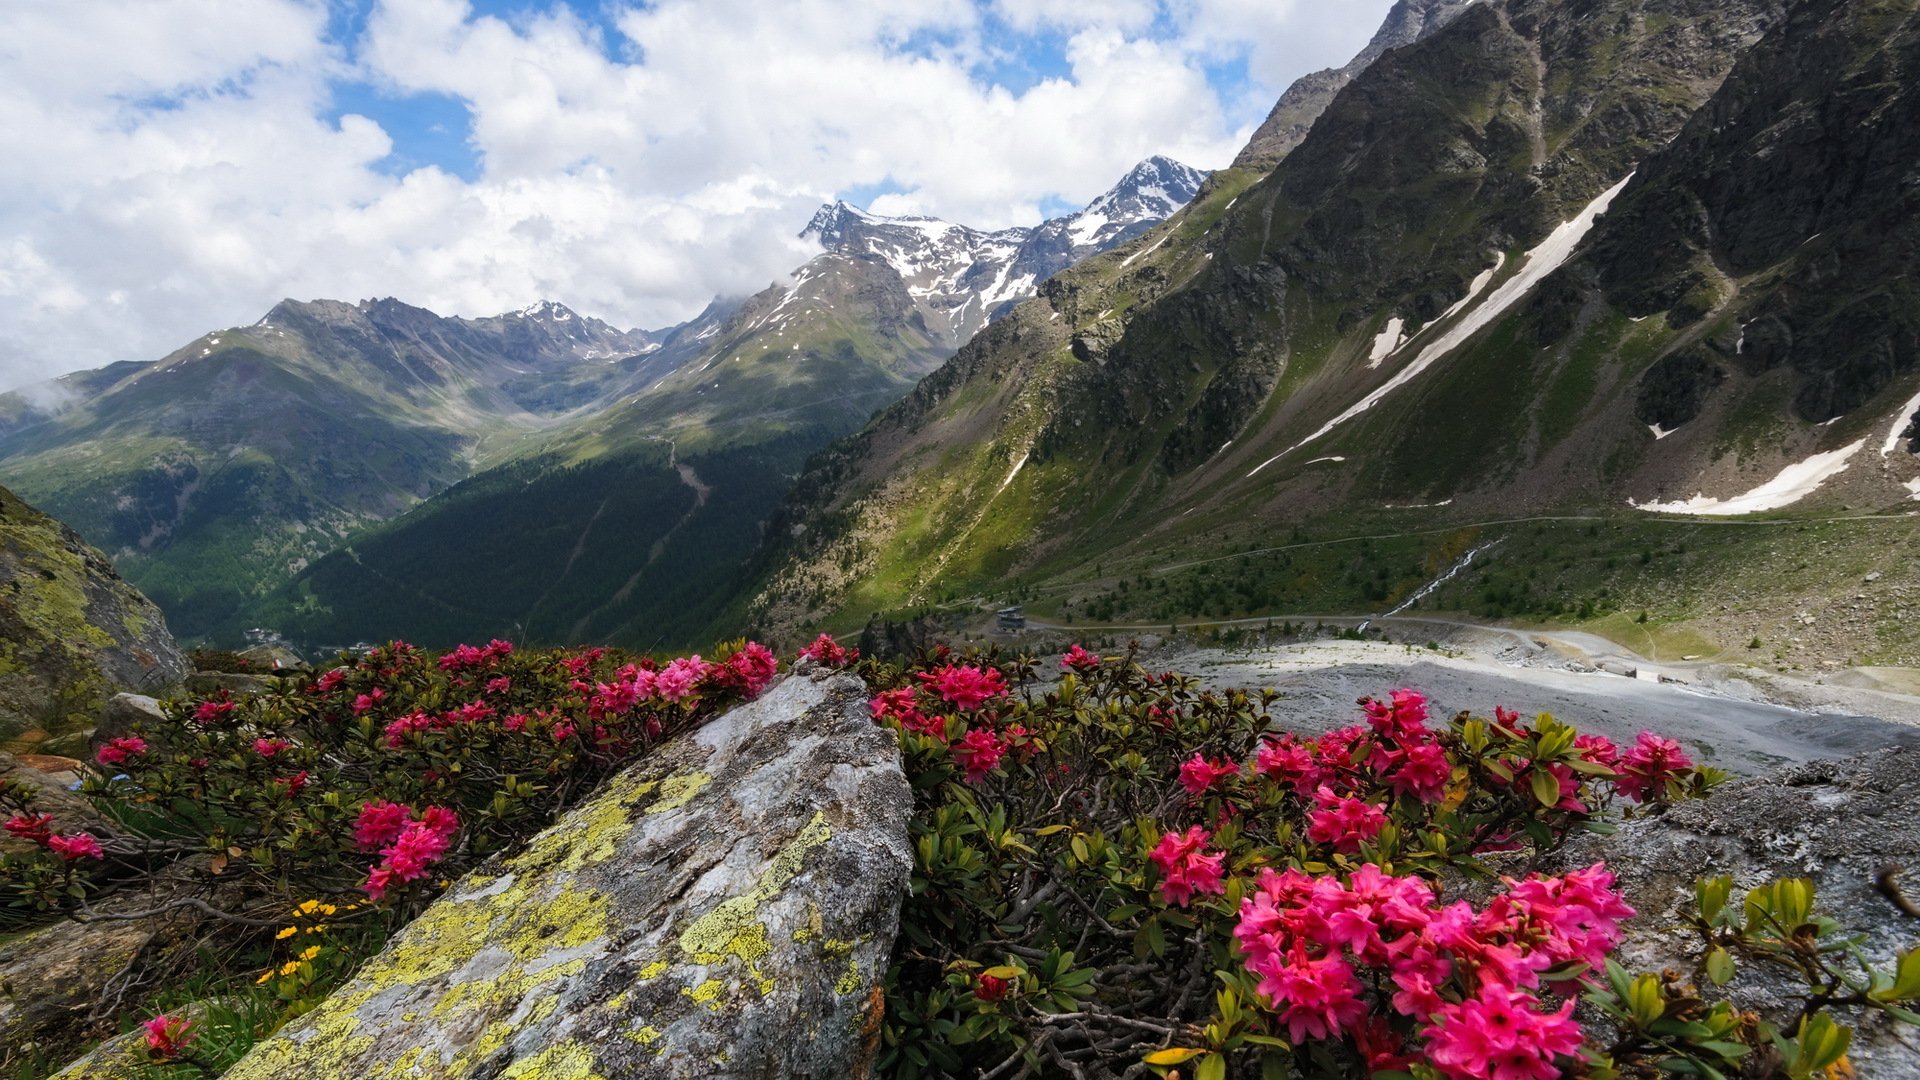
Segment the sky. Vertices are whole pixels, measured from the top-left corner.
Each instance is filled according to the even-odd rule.
[[[748,294],[782,278],[811,254],[796,235],[820,203],[841,197],[882,214],[921,213],[983,228],[1032,223],[1087,203],[1143,158],[1163,153],[1204,169],[1226,165],[1292,78],[1350,58],[1384,18],[1388,0],[230,0],[7,0],[0,4],[0,388],[117,361],[156,359],[210,330],[253,322],[281,299],[397,297],[447,315],[481,316],[551,299],[624,327],[662,328],[692,317],[715,296]]]

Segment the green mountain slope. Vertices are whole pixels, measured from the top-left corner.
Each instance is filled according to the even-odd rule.
[[[1030,598],[1043,610],[1152,618],[1327,610],[1379,611],[1406,598],[1474,543],[1503,538],[1485,522],[1559,515],[1603,518],[1619,550],[1592,553],[1595,563],[1667,549],[1672,516],[1634,513],[1629,500],[1734,496],[1779,478],[1792,489],[1810,457],[1886,435],[1914,386],[1910,353],[1909,165],[1907,4],[1765,3],[1510,1],[1469,6],[1443,32],[1384,56],[1339,93],[1304,141],[1266,177],[1232,172],[1162,231],[1064,275],[860,433],[823,454],[801,479],[761,556],[758,618],[782,628],[856,624],[871,611],[977,596]],[[1679,359],[1750,305],[1795,305],[1794,327],[1849,326],[1850,361],[1818,346],[1826,368],[1756,375],[1749,386],[1707,394],[1712,421],[1662,438],[1639,416],[1694,367]],[[1509,542],[1533,582],[1524,594],[1485,563],[1459,584],[1506,588],[1505,612],[1551,613],[1617,602],[1606,575],[1557,567],[1551,539]],[[1189,562],[1358,535],[1413,536],[1379,567],[1281,557],[1219,567],[1252,583],[1239,591],[1185,579],[1178,602],[1139,594]],[[1795,508],[1829,509],[1851,498],[1901,514],[1913,465],[1889,455],[1885,469],[1856,468]],[[1818,233],[1846,219],[1861,249],[1874,237],[1902,237],[1857,263],[1822,255]],[[1719,232],[1726,217],[1767,223],[1767,243]],[[1739,329],[1721,329],[1726,351],[1740,356]],[[1699,191],[1727,192],[1718,211]]]
[[[369,524],[384,520],[467,475],[477,460],[546,425],[600,382],[640,377],[672,352],[647,335],[624,333],[549,304],[482,321],[445,318],[388,299],[356,304],[284,301],[256,324],[212,333],[153,364],[120,364],[0,399],[0,477],[113,554],[125,574],[162,605],[183,637],[201,637],[228,625],[240,607]]]

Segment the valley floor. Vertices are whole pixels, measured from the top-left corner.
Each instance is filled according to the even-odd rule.
[[[1283,695],[1272,709],[1283,725],[1308,733],[1357,722],[1356,699],[1407,686],[1429,695],[1439,716],[1467,709],[1486,716],[1499,704],[1528,715],[1546,711],[1580,728],[1628,743],[1644,728],[1682,740],[1706,763],[1744,776],[1765,773],[1783,765],[1898,746],[1920,747],[1920,697],[1909,669],[1856,668],[1807,680],[1717,661],[1654,662],[1593,633],[1493,628],[1442,619],[1397,618],[1372,621],[1390,640],[1315,640],[1234,648],[1160,642],[1141,661],[1151,669],[1168,668],[1196,675],[1215,688],[1272,686]],[[1323,625],[1331,633],[1361,620],[1326,618]],[[1112,632],[1083,626],[1077,633],[1087,637],[1111,636]]]

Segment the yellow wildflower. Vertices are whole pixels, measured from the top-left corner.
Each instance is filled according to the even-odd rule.
[[[320,905],[318,900],[310,899],[300,904],[297,909],[298,913],[305,915],[311,915]]]
[[[295,935],[298,928],[290,926],[282,929],[276,935],[275,940],[284,940]]]
[[[279,974],[284,976],[294,974],[299,971],[302,966],[299,962],[290,961],[280,967]]]
[[[298,955],[301,961],[311,961],[321,953],[321,947],[316,945],[308,948]]]

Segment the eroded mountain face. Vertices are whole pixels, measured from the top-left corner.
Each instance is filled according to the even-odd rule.
[[[1257,547],[1275,530],[1328,522],[1527,514],[1576,507],[1626,514],[1704,489],[1709,514],[1775,503],[1732,498],[1807,459],[1849,450],[1906,427],[1912,384],[1911,208],[1908,55],[1913,5],[1754,2],[1510,0],[1464,6],[1443,29],[1383,54],[1334,97],[1305,139],[1266,176],[1231,169],[1161,231],[1059,276],[862,432],[816,460],[772,529],[759,611],[776,626],[968,594],[991,583]],[[1913,467],[1894,460],[1807,485],[1796,472],[1778,483],[1796,500],[1826,482],[1882,502],[1908,498]]]

